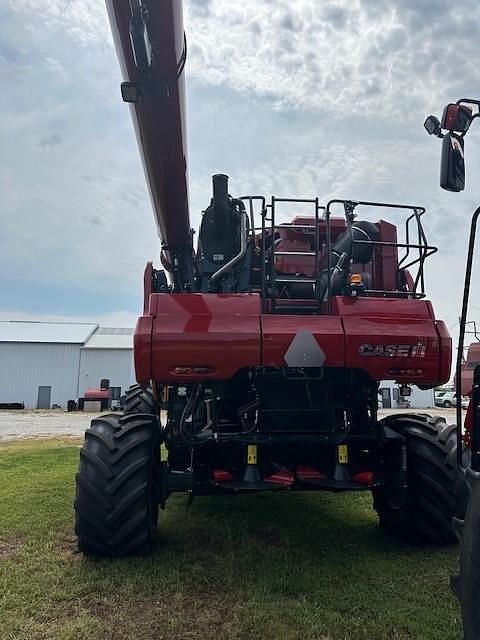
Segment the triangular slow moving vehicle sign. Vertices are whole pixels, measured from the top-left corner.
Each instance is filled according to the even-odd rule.
[[[288,367],[321,367],[325,364],[326,357],[325,353],[318,343],[316,339],[310,331],[303,330],[298,332],[290,344],[284,356],[284,359]]]

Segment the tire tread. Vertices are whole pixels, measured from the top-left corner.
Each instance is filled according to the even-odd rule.
[[[158,508],[155,499],[156,468],[159,460],[160,430],[157,418],[150,414],[137,414],[124,415],[114,414],[92,420],[91,427],[86,431],[84,443],[80,453],[80,464],[76,479],[76,493],[75,502],[76,522],[75,527],[80,551],[87,555],[117,557],[148,553],[156,538],[156,523]]]
[[[374,507],[377,511],[381,525],[386,531],[412,543],[431,543],[439,545],[452,544],[456,539],[452,526],[452,517],[463,517],[468,497],[468,491],[465,479],[464,469],[458,467],[456,461],[456,426],[447,425],[445,421],[432,418],[425,414],[415,415],[406,414],[384,418],[384,424],[405,437],[407,449],[407,467],[408,489],[405,504],[395,507],[391,502],[388,486],[380,487],[373,491]]]

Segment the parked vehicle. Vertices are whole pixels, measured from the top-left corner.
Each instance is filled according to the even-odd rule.
[[[435,405],[440,407],[449,408],[456,405],[456,395],[454,391],[442,391],[444,392],[439,392],[435,394]]]
[[[443,391],[435,393],[435,405],[439,407],[449,408],[457,406],[456,393],[453,391]],[[465,396],[461,396],[460,404],[463,409],[468,409],[469,398]]]

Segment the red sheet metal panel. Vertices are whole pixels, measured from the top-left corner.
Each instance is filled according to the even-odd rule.
[[[473,387],[473,381],[474,371],[477,365],[480,364],[480,343],[474,342],[469,345],[467,355],[467,359],[466,363],[462,365],[461,374],[461,394],[467,396],[471,396]]]
[[[290,366],[301,366],[301,350],[307,362],[309,356],[308,351],[316,348],[314,344],[310,339],[310,345],[307,336],[311,335],[325,355],[323,367],[340,367],[345,366],[345,346],[344,335],[341,318],[332,316],[326,316],[262,315],[262,365],[272,367],[285,367],[290,364],[287,352],[298,335],[303,336],[297,350],[293,344],[295,358]]]
[[[436,321],[436,326],[440,341],[441,356],[439,366],[439,384],[443,384],[449,381],[452,367],[452,340],[444,321]],[[463,378],[462,380],[462,386],[463,384]]]
[[[215,294],[152,294],[150,298],[150,309],[153,316],[152,351],[152,378],[158,381],[192,381],[204,379],[229,379],[241,368],[260,365],[260,297],[256,294],[219,295]],[[189,369],[207,370],[202,374],[175,371]]]
[[[332,304],[333,308],[332,312],[343,317],[356,317],[363,316],[383,318],[384,316],[390,320],[394,318],[413,320],[434,320],[431,302],[424,300],[418,300],[399,298],[367,297],[360,297],[338,296],[333,299]]]
[[[351,299],[347,298],[336,298],[337,311],[342,318],[346,342],[346,366],[350,368],[360,368],[365,370],[376,380],[391,379],[406,382],[425,384],[438,384],[441,380],[440,363],[442,358],[448,356],[445,350],[447,343],[440,338],[437,328],[437,323],[431,318],[431,305],[426,301],[418,300],[366,298]]]
[[[137,383],[149,383],[152,377],[151,355],[153,318],[148,315],[140,317],[137,322],[134,334],[134,360],[136,377]]]
[[[135,334],[135,360],[138,381],[147,381],[151,378],[161,382],[185,382],[206,379],[227,380],[244,367],[298,367],[319,366],[363,369],[375,380],[391,379],[418,384],[437,384],[448,380],[451,363],[451,339],[443,323],[434,319],[429,301],[380,298],[358,298],[336,297],[331,316],[260,315],[260,297],[256,294],[219,295],[215,294],[151,294],[149,316],[140,317]]]
[[[372,287],[377,289],[390,291],[398,288],[399,284],[397,280],[398,268],[398,250],[396,247],[382,246],[376,246],[374,250],[372,265],[373,265],[373,278]],[[383,220],[381,220],[375,223],[379,230],[379,241],[393,243],[397,242],[397,228],[392,224]]]

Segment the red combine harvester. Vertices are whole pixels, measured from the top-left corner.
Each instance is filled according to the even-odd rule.
[[[455,428],[425,415],[398,415],[377,419],[379,381],[391,379],[400,383],[406,396],[411,383],[429,389],[450,379],[451,339],[443,322],[437,319],[424,291],[424,264],[436,249],[428,244],[422,224],[423,207],[336,199],[321,207],[318,199],[285,199],[259,196],[231,197],[226,175],[213,176],[213,197],[202,218],[195,251],[189,222],[185,130],[184,69],[187,52],[180,0],[106,0],[123,76],[122,97],[129,102],[162,244],[161,257],[164,271],[147,264],[144,280],[144,310],[135,330],[134,349],[137,383],[127,394],[124,414],[95,419],[86,434],[77,477],[76,526],[80,550],[87,554],[117,556],[147,552],[155,538],[158,512],[172,492],[186,492],[191,496],[275,490],[371,491],[381,525],[388,532],[413,541],[447,544],[453,541],[452,516],[463,515],[467,495],[463,471],[457,462]],[[404,240],[398,240],[396,226],[380,218],[387,211],[405,218]],[[281,209],[293,206],[297,214],[290,223],[280,222]],[[160,417],[161,398],[167,403],[166,420]]]
[[[480,341],[469,344],[465,361],[462,365],[461,372],[461,392],[462,396],[471,396],[473,385],[474,370],[480,363]]]

